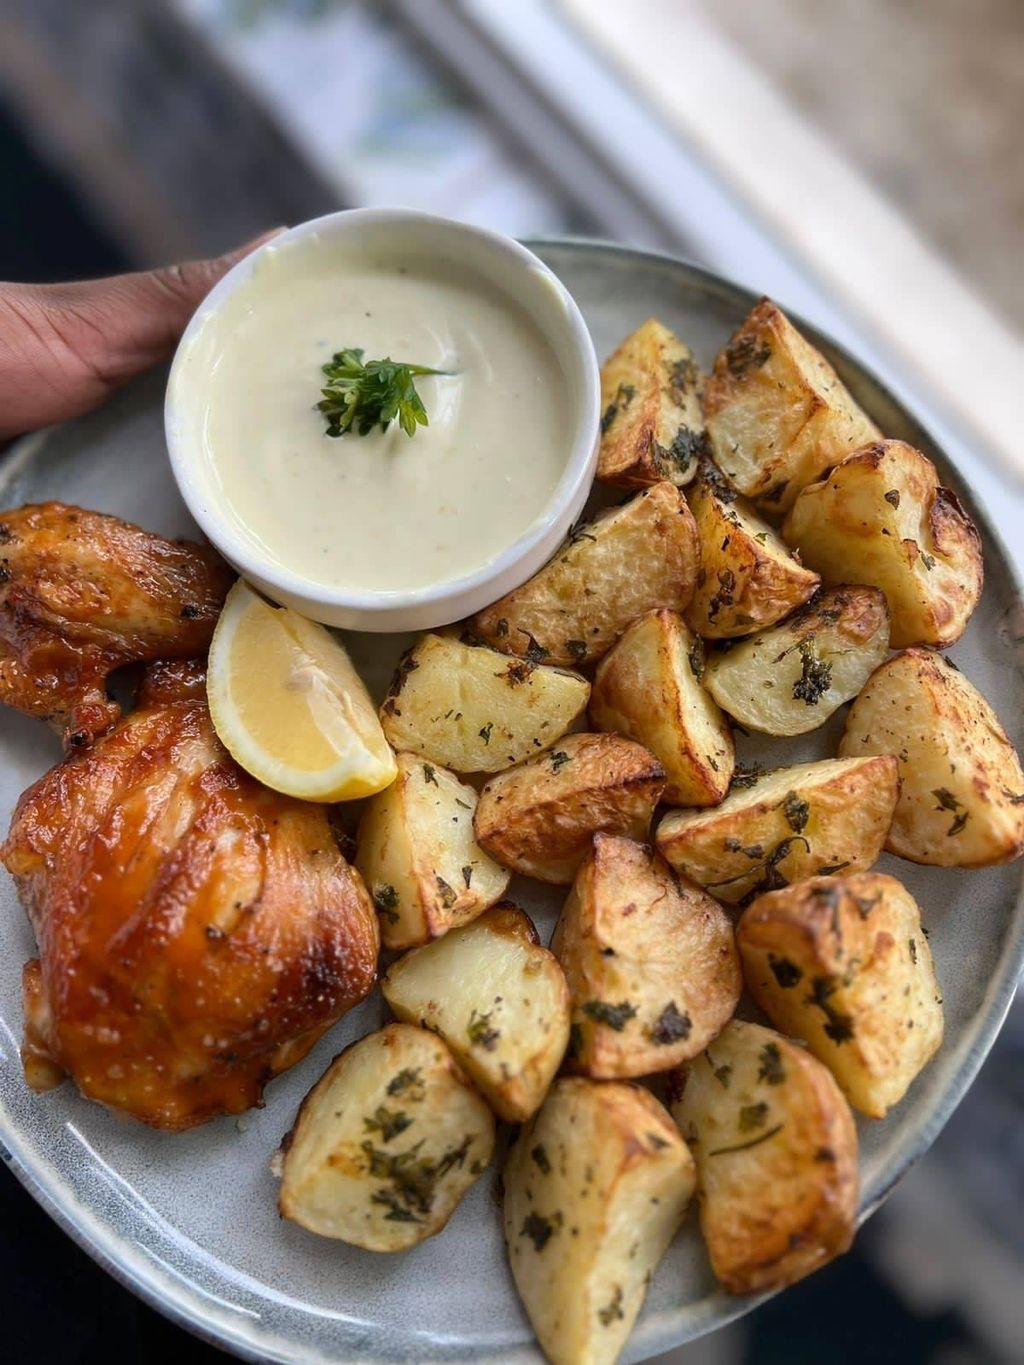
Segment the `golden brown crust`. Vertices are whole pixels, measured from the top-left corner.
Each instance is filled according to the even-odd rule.
[[[799,735],[819,727],[841,704],[854,698],[888,650],[889,614],[884,593],[874,588],[844,585],[820,593],[785,621],[710,657],[704,672],[704,683],[722,709],[746,727],[777,735]]]
[[[650,1092],[630,1083],[563,1078],[556,1081],[542,1110],[523,1130],[509,1154],[504,1173],[504,1232],[513,1279],[545,1354],[553,1365],[615,1365],[639,1311],[650,1279],[679,1224],[694,1189],[694,1161],[671,1118]]]
[[[819,1059],[829,1067],[852,1104],[871,1117],[881,1118],[900,1098],[943,1041],[942,1003],[917,905],[901,883],[883,874],[867,872],[844,877],[815,878],[760,897],[745,911],[736,928],[746,982],[756,1002],[782,1032],[803,1039]]]
[[[646,837],[653,811],[665,786],[664,768],[648,749],[619,735],[583,733],[564,736],[553,750],[496,776],[481,791],[474,818],[475,835],[481,847],[508,868],[541,881],[569,885],[590,848],[593,835],[599,831]]]
[[[580,869],[550,945],[566,974],[573,1000],[574,1045],[570,1050],[569,1067],[599,1079],[634,1077],[667,1070],[697,1055],[728,1021],[737,1006],[742,982],[731,922],[720,906],[694,884],[678,877],[650,847],[625,838],[598,833],[590,856]]]
[[[113,517],[54,502],[11,509],[0,514],[0,701],[61,727],[68,747],[81,747],[116,722],[120,709],[105,697],[106,674],[126,663],[204,656],[221,606],[234,575],[212,549],[183,541],[173,542]]]
[[[774,624],[811,598],[820,585],[819,575],[804,567],[767,523],[760,518],[746,500],[735,493],[709,461],[704,461],[688,495],[699,537],[701,562],[692,597],[684,614],[690,628],[705,638],[723,639],[743,636]]]
[[[180,1129],[257,1104],[267,1079],[299,1060],[320,1035],[373,987],[378,945],[376,919],[363,883],[339,853],[323,807],[274,794],[241,771],[218,744],[204,701],[190,697],[186,680],[184,698],[141,707],[87,751],[66,759],[23,793],[0,855],[15,879],[40,945],[40,967],[27,980],[28,1050],[34,1062],[43,1054],[74,1078],[83,1094],[157,1127]]]
[[[851,1111],[828,1070],[816,1058],[770,1029],[734,1019],[685,1074],[681,1094],[671,1109],[697,1160],[700,1221],[715,1273],[729,1292],[741,1295],[782,1288],[806,1276],[849,1248],[855,1229],[858,1195],[857,1136]]]
[[[851,757],[884,753],[895,755],[902,784],[886,846],[890,852],[915,862],[941,866],[982,867],[1014,860],[1024,852],[1024,779],[1020,759],[993,710],[969,680],[948,660],[929,649],[911,648],[899,652],[876,669],[849,711],[839,753]]]
[[[877,438],[881,433],[854,400],[824,357],[807,341],[770,299],[761,299],[717,357],[705,392],[704,409],[714,459],[739,490],[772,512],[786,512],[801,489],[818,478],[855,449]]]
[[[590,719],[597,728],[627,736],[649,748],[665,769],[664,800],[689,807],[715,805],[725,796],[734,768],[735,752],[731,726],[700,681],[704,655],[703,647],[678,614],[661,608],[640,618],[629,627],[596,670],[590,704]]]
[[[651,317],[629,336],[606,361],[601,370],[602,417],[597,479],[628,490],[650,486],[666,479],[678,486],[688,483],[695,473],[698,456],[706,451],[706,436],[700,402],[703,377],[688,348],[663,324]]]
[[[530,917],[507,901],[491,908],[470,924],[452,930],[439,941],[405,954],[391,965],[381,983],[383,995],[398,1018],[424,1027],[439,1036],[499,1117],[518,1124],[531,1116],[540,1106],[563,1057],[569,1037],[569,993],[564,974],[551,952],[542,945]]]
[[[737,782],[721,805],[709,810],[667,812],[655,832],[658,849],[672,866],[727,903],[746,905],[761,893],[817,875],[867,869],[879,858],[888,832],[899,791],[897,763],[891,754],[851,755],[842,760],[826,760],[749,775],[741,786]]]
[[[984,575],[980,535],[954,493],[940,485],[935,467],[921,452],[901,441],[885,440],[857,450],[829,472],[826,478],[802,490],[782,527],[784,536],[830,584],[849,580],[876,586],[886,593],[892,616],[891,642],[895,648],[919,644],[945,648],[960,638],[981,595]]]
[[[537,575],[472,618],[472,629],[482,640],[505,653],[550,664],[573,666],[594,662],[604,656],[627,625],[647,611],[661,607],[680,610],[690,601],[698,566],[697,533],[690,510],[675,485],[664,480],[574,530],[566,544]]]
[[[463,1195],[489,1163],[494,1147],[494,1118],[441,1041],[428,1031],[403,1023],[392,1023],[345,1048],[302,1101],[294,1123],[279,1150],[273,1167],[282,1177],[278,1203],[281,1214],[311,1231],[377,1252],[400,1252],[442,1231]]]

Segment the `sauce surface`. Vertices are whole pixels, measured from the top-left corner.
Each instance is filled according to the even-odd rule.
[[[447,264],[310,239],[271,250],[257,263],[252,276],[206,324],[188,361],[203,397],[201,439],[217,493],[242,535],[268,558],[318,584],[368,591],[415,591],[477,571],[530,528],[549,502],[568,459],[564,370],[542,330],[516,302],[486,279]],[[388,358],[452,372],[415,379],[430,421],[410,439],[394,421],[388,430],[330,438],[316,405],[324,381],[320,367],[343,347],[362,347],[366,360]]]

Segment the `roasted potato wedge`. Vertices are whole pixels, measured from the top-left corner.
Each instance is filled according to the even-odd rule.
[[[607,360],[601,370],[602,410],[601,435],[597,479],[619,487],[634,488],[649,486],[665,479],[680,487],[693,477],[699,455],[706,451],[706,436],[700,400],[703,378],[689,349],[664,324],[653,318],[642,324]]]
[[[780,1031],[803,1040],[832,1073],[854,1108],[879,1119],[900,1100],[942,1043],[944,1010],[917,902],[895,878],[868,871],[847,877],[819,877],[759,897],[742,915],[736,930],[747,985],[756,1002]]]
[[[504,1234],[515,1285],[546,1357],[556,1365],[614,1365],[632,1329],[654,1271],[682,1219],[694,1189],[694,1161],[669,1114],[650,1092],[631,1084],[566,1078],[556,1081],[540,1113],[521,1131],[504,1169]]]
[[[490,1161],[494,1143],[494,1118],[486,1104],[468,1083],[441,1041],[425,1030],[397,1022],[362,1039],[338,1056],[302,1102],[293,1128],[285,1140],[276,1166],[282,1178],[278,1205],[283,1216],[316,1233],[374,1251],[402,1251],[441,1231],[465,1192]]]
[[[672,1112],[697,1161],[700,1222],[715,1273],[730,1293],[745,1294],[782,1288],[796,1282],[849,1248],[854,1234],[858,1199],[857,1137],[851,1110],[828,1069],[802,1048],[766,1027],[734,1019],[683,1075],[681,1097],[672,1102]]]
[[[521,1123],[539,1108],[564,1055],[570,1028],[569,992],[562,969],[549,951],[540,945],[533,923],[522,911],[505,902],[439,941],[404,955],[389,968],[380,985],[385,998],[399,1019],[425,1027],[442,1037],[452,1054],[501,1119]]]
[[[979,867],[1011,861],[1024,852],[1024,776],[1019,758],[992,708],[961,672],[942,656],[925,649],[906,649],[877,668],[848,714],[839,753],[850,757],[883,753],[896,755],[902,785],[886,847],[891,852],[912,861],[942,866]]]
[[[723,901],[745,906],[761,894],[813,876],[867,869],[877,860],[886,839],[899,791],[896,761],[885,753],[872,758],[828,760],[744,775],[720,806],[710,811],[678,811],[667,813],[657,829],[656,844],[669,863]]]
[[[854,400],[825,358],[803,337],[774,303],[762,298],[718,356],[703,399],[709,439],[716,462],[738,489],[767,507],[784,512],[801,490],[858,447],[878,439],[881,433]]]
[[[821,481],[803,489],[784,523],[783,536],[829,584],[854,581],[876,586],[886,594],[892,616],[891,643],[896,648],[920,643],[944,648],[959,639],[980,597],[983,583],[982,551],[978,531],[952,491],[940,486],[934,464],[918,451],[903,441],[880,441],[848,456]]]
[[[598,830],[646,839],[653,813],[665,785],[664,768],[648,749],[619,735],[580,733],[565,736],[556,748],[492,778],[481,791],[473,822],[478,843],[497,861],[519,873],[548,883],[569,885],[591,846],[592,837]]]
[[[450,636],[427,634],[403,657],[380,712],[384,733],[394,748],[408,750],[458,772],[496,772],[550,747],[573,726],[586,707],[591,689],[585,679],[571,671],[537,665],[532,661],[511,660],[489,649],[473,646]]]
[[[597,668],[591,699],[590,720],[600,730],[619,733],[641,743],[655,755],[665,770],[664,798],[670,802],[695,806],[713,805],[722,799],[728,788],[736,758],[730,725],[701,683],[704,655],[703,645],[675,612],[659,609],[634,622]]]
[[[870,675],[888,652],[889,614],[884,594],[874,587],[844,586],[825,591],[780,625],[760,633],[707,660],[703,683],[722,708],[747,728],[781,736],[799,735],[817,728],[843,704],[857,695]]]
[[[647,846],[625,838],[598,833],[562,912],[550,947],[566,973],[572,998],[571,1066],[597,1079],[629,1078],[667,1070],[699,1054],[731,1017],[739,998],[742,981],[732,926],[723,908],[694,884],[679,879],[668,865]]]
[[[398,775],[391,787],[369,799],[363,811],[358,831],[356,863],[380,916],[382,944],[392,950],[423,944],[473,919],[505,895],[510,875],[483,852],[473,837],[473,820],[477,793],[445,769],[407,752],[397,756]]]
[[[553,664],[579,665],[600,659],[633,620],[656,606],[680,609],[689,602],[698,568],[697,533],[688,505],[674,485],[664,480],[577,529],[553,559],[530,580],[472,618],[471,629],[485,642],[509,654]]]
[[[719,639],[743,636],[775,624],[808,600],[821,584],[818,575],[802,565],[777,534],[724,480],[709,461],[703,461],[688,496],[699,536],[700,564],[692,597],[685,614],[689,627],[703,637]]]

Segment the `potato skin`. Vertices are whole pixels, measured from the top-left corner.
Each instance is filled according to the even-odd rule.
[[[597,834],[591,855],[581,868],[554,932],[551,948],[565,972],[572,998],[573,1039],[568,1060],[570,1067],[599,1079],[634,1077],[667,1070],[697,1055],[731,1018],[742,990],[740,968],[731,922],[719,905],[695,885],[676,876],[666,863],[647,846],[616,836]]]
[[[665,769],[665,800],[695,806],[715,805],[726,793],[735,763],[735,752],[730,725],[701,682],[704,654],[702,645],[676,613],[659,609],[635,621],[597,668],[591,698],[590,719],[597,728],[627,736],[651,749]]]
[[[688,495],[700,542],[700,564],[694,591],[684,615],[690,628],[705,638],[719,639],[743,636],[773,625],[811,598],[820,585],[820,578],[793,556],[773,528],[753,511],[752,507],[733,490],[709,461],[703,461]]]
[[[278,1205],[283,1216],[320,1235],[337,1238],[371,1251],[402,1251],[441,1231],[464,1193],[490,1161],[494,1143],[494,1119],[486,1105],[468,1083],[441,1041],[426,1031],[397,1022],[363,1038],[338,1055],[303,1101],[276,1163],[282,1178]]]
[[[649,486],[665,479],[680,487],[689,482],[695,473],[698,456],[706,451],[707,441],[700,401],[703,377],[690,351],[663,323],[651,317],[626,339],[601,368],[602,416],[597,480],[619,487],[632,489]]]
[[[854,1234],[858,1199],[857,1137],[851,1110],[827,1068],[802,1048],[761,1025],[733,1020],[709,1049],[682,1073],[680,1094],[670,1106],[697,1162],[700,1222],[716,1276],[730,1293],[745,1294],[783,1288],[801,1279],[849,1248]]]
[[[822,480],[801,491],[783,526],[783,536],[829,584],[852,580],[876,586],[886,593],[892,616],[891,641],[894,648],[918,644],[946,647],[960,638],[979,600],[983,584],[982,552],[979,533],[951,490],[941,487],[933,463],[904,441],[879,441],[849,455]]]
[[[471,619],[471,630],[492,647],[521,658],[537,657],[550,664],[577,665],[598,661],[633,620],[655,607],[681,609],[689,602],[698,568],[697,533],[690,510],[674,484],[663,480],[575,530],[553,559],[532,578]]]
[[[806,340],[772,301],[762,298],[718,356],[705,391],[704,406],[709,439],[717,463],[736,487],[765,507],[781,513],[789,508],[799,491],[855,449],[879,438],[880,431],[856,403],[825,358]]]
[[[889,613],[884,594],[877,588],[844,585],[821,593],[779,625],[744,640],[707,660],[703,682],[723,710],[749,729],[785,736],[807,733],[824,723],[842,704],[854,698],[888,651]]]
[[[711,892],[719,900],[744,907],[762,893],[817,875],[868,869],[879,857],[895,810],[899,787],[896,762],[891,754],[823,761],[772,770],[745,778],[742,786],[735,785],[726,800],[712,811],[669,811],[656,831],[656,845],[671,866]]]
[[[572,671],[515,660],[447,635],[427,634],[402,658],[380,713],[385,735],[394,748],[411,751],[458,773],[496,772],[552,746],[573,726],[586,707],[591,689],[586,680]]]
[[[944,1030],[941,997],[916,901],[896,879],[870,871],[846,877],[819,877],[760,897],[744,911],[736,930],[748,990],[773,1024],[783,1032],[803,1040],[833,1074],[852,1105],[870,1117],[880,1118],[903,1097],[910,1085],[941,1045]]]
[[[495,860],[516,872],[549,883],[569,885],[591,847],[592,835],[600,831],[646,838],[653,812],[665,785],[665,773],[659,761],[645,747],[619,735],[582,733],[564,736],[556,748],[492,778],[481,791],[473,820],[477,841]]]
[[[1024,852],[1024,780],[1020,760],[993,710],[969,680],[944,657],[926,649],[910,648],[894,656],[877,668],[850,710],[840,748],[841,755],[895,754],[902,788],[886,846],[889,851],[911,861],[941,866],[980,867],[1011,861]]]
[[[552,953],[540,945],[536,929],[526,913],[506,901],[436,943],[404,955],[390,966],[381,983],[383,996],[399,1018],[436,1032],[500,1118],[510,1122],[523,1122],[539,1108],[565,1052],[570,1030],[570,996],[563,972]]]
[[[474,790],[445,769],[410,753],[396,754],[397,776],[393,785],[366,801],[360,821],[355,864],[365,882],[379,914],[382,944],[389,950],[421,945],[473,919],[505,894],[510,876],[477,846],[471,829],[477,797]]]
[[[680,1223],[694,1189],[694,1161],[669,1114],[650,1092],[632,1084],[567,1078],[556,1081],[540,1113],[521,1131],[504,1169],[504,1234],[514,1281],[544,1353],[554,1365],[614,1365],[639,1313],[651,1276]]]

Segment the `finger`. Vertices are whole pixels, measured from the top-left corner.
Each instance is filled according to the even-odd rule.
[[[97,368],[111,385],[119,384],[169,356],[195,310],[216,283],[241,259],[282,231],[279,227],[220,257],[178,264],[147,272],[138,272],[102,280],[50,287],[56,292],[47,302],[62,309],[72,328],[65,331],[82,357]]]
[[[0,440],[77,416],[101,404],[118,386],[169,356],[191,316],[213,285],[237,262],[284,229],[267,232],[222,257],[104,279],[56,285],[0,285]]]

